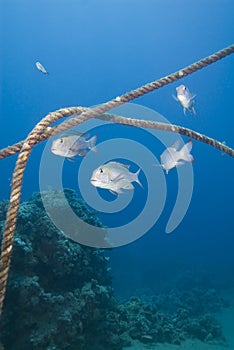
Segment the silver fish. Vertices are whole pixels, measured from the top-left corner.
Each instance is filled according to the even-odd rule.
[[[183,108],[184,115],[186,115],[186,111],[188,111],[194,115],[195,116],[197,116],[194,106],[195,102],[195,97],[196,95],[191,93],[188,88],[184,85],[181,85],[176,88],[177,96],[178,97],[172,96],[176,99],[175,100],[179,102]]]
[[[88,150],[91,150],[95,152],[97,151],[95,145],[96,145],[97,135],[95,135],[88,140],[86,139],[88,135],[73,131],[65,133],[59,138],[54,140],[52,144],[51,149],[52,153],[53,153],[60,156],[65,157],[71,160],[73,157],[78,156],[84,156],[86,155]]]
[[[129,172],[129,165],[123,164],[115,161],[111,161],[106,164],[101,166],[94,170],[90,181],[93,186],[105,189],[108,189],[111,193],[118,194],[123,193],[122,189],[127,190],[133,190],[134,188],[131,182],[137,182],[141,186],[142,186],[138,178],[139,173],[140,169],[135,173]]]
[[[48,75],[49,74],[47,70],[45,68],[40,62],[36,62],[35,64],[38,70],[42,72],[43,74],[47,74]]]
[[[184,144],[180,150],[179,149],[180,142],[178,139],[173,145],[169,147],[161,154],[160,159],[162,168],[166,171],[167,175],[169,171],[170,170],[176,166],[184,164],[186,162],[193,162],[194,160],[193,156],[190,153],[192,149],[192,142],[191,140]]]

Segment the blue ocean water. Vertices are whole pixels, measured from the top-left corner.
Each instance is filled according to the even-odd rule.
[[[100,104],[151,81],[161,78],[221,49],[232,44],[234,29],[233,17],[234,5],[231,0],[200,1],[168,0],[111,0],[63,0],[7,1],[2,0],[0,4],[1,20],[1,110],[0,149],[25,138],[38,121],[48,113],[63,107],[76,106],[89,107]],[[226,285],[233,288],[234,257],[233,253],[234,235],[233,207],[234,189],[233,185],[234,163],[232,158],[205,144],[194,141],[192,153],[195,159],[193,166],[194,181],[192,197],[187,213],[178,227],[170,235],[164,232],[177,195],[178,181],[176,169],[165,175],[167,189],[164,209],[156,223],[140,238],[134,242],[111,250],[110,254],[114,288],[119,296],[125,298],[141,290],[156,290],[171,285],[182,276],[189,276],[193,279],[199,279],[209,286]],[[234,147],[233,121],[234,73],[233,54],[183,79],[137,99],[132,102],[154,110],[171,122],[198,131]],[[99,143],[117,138],[130,139],[146,146],[158,159],[164,148],[160,142],[155,142],[149,133],[127,127],[108,124],[94,128],[90,134],[97,134]],[[106,226],[116,227],[119,223],[126,224],[143,209],[147,198],[147,191],[151,191],[147,184],[147,177],[143,172],[139,175],[144,189],[135,184],[133,201],[127,209],[113,215],[101,213],[100,218]],[[39,190],[39,167],[45,143],[35,147],[28,163],[23,184],[22,199],[26,200],[32,193]],[[196,94],[197,119],[190,115],[185,116],[180,105],[171,97],[180,83],[185,85]],[[8,199],[10,192],[10,181],[16,159],[15,155],[1,161],[1,178],[0,199]],[[74,163],[66,161],[63,176],[64,187],[72,188],[79,194],[77,175],[83,159],[76,159]],[[119,157],[117,145],[113,157],[110,149],[109,158],[130,162],[132,171],[137,172],[138,163],[128,159],[124,160],[122,149]],[[35,68],[35,61],[39,61],[48,69],[49,75],[44,75]],[[114,196],[103,190],[96,192],[107,201],[114,201]],[[97,165],[102,154],[98,152],[92,155]],[[149,173],[156,171],[150,162]],[[155,208],[160,199],[155,195]],[[86,177],[87,189],[92,187]],[[149,208],[154,212],[154,204]]]

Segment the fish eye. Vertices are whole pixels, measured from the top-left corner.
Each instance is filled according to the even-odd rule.
[[[61,137],[60,142],[61,143],[63,143],[63,139]]]
[[[103,169],[101,167],[99,171],[101,173],[103,173]]]

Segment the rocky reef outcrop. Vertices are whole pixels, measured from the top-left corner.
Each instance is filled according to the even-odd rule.
[[[12,350],[43,349],[99,349],[121,349],[124,343],[119,336],[114,336],[119,333],[117,323],[113,333],[108,324],[108,314],[117,308],[117,304],[113,294],[110,277],[108,273],[109,260],[105,255],[103,250],[86,247],[73,242],[54,226],[44,210],[40,194],[35,194],[26,202],[22,203],[19,210],[17,228],[15,237],[12,261],[2,320],[2,325],[1,339],[6,349]],[[87,209],[83,201],[77,199],[74,191],[65,189],[65,193],[71,207],[83,220],[99,226],[101,225],[97,218]],[[52,204],[61,209],[61,216],[63,214],[59,191],[52,191],[47,195]],[[3,229],[4,221],[8,203],[5,201],[0,203],[0,228]]]
[[[120,350],[125,346],[130,345],[133,339],[137,339],[144,343],[165,342],[175,344],[179,344],[187,338],[197,338],[206,342],[224,342],[221,327],[210,312],[220,306],[214,291],[194,290],[184,292],[172,291],[164,295],[153,296],[149,299],[134,297],[123,303],[117,302],[112,286],[112,282],[109,272],[109,259],[103,250],[80,245],[67,238],[64,233],[57,229],[47,215],[44,209],[40,194],[36,193],[27,201],[22,203],[19,210],[12,261],[1,325],[0,341],[6,350]],[[65,189],[64,193],[73,211],[83,220],[93,225],[101,227],[101,223],[97,218],[76,195],[73,190]],[[61,193],[57,191],[44,192],[44,198],[60,211],[60,216],[64,215]],[[3,230],[8,202],[3,200],[0,204],[0,234]]]

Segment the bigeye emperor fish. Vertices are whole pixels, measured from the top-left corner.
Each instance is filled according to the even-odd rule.
[[[90,181],[93,186],[109,190],[112,194],[120,194],[124,192],[121,190],[133,190],[134,188],[132,182],[137,182],[142,188],[142,186],[138,178],[139,173],[140,169],[135,173],[130,172],[129,169],[130,166],[119,162],[114,161],[110,161],[94,170]]]
[[[183,108],[184,115],[186,115],[187,110],[195,116],[197,116],[197,114],[194,107],[195,103],[195,97],[196,95],[190,92],[188,88],[184,85],[181,85],[176,88],[177,96],[173,96],[175,100],[179,102]]]
[[[194,159],[190,152],[191,152],[192,148],[192,144],[193,145],[191,140],[184,144],[181,149],[179,149],[180,143],[179,139],[171,146],[166,148],[166,150],[161,154],[160,158],[162,167],[166,172],[168,175],[169,170],[180,165],[182,165],[187,162],[194,162]]]
[[[37,69],[44,74],[48,75],[49,74],[47,70],[45,68],[41,63],[37,61],[35,64]]]
[[[76,156],[85,156],[88,152],[90,150],[97,152],[96,145],[97,135],[95,135],[89,139],[87,139],[88,135],[88,134],[84,133],[80,133],[75,131],[70,131],[72,132],[67,132],[59,137],[60,138],[56,139],[52,142],[51,151],[55,154],[66,158],[70,160],[71,160]]]

